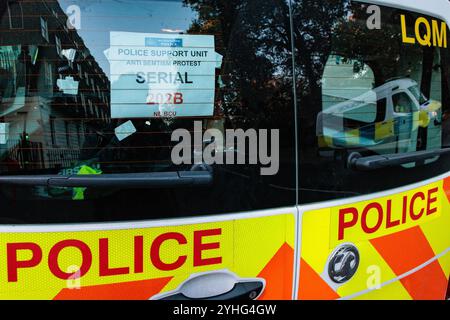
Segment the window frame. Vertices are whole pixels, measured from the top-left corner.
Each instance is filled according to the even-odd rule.
[[[18,1],[7,1],[7,8],[9,20],[10,29],[15,30],[23,30],[24,28],[24,23],[23,10],[22,3]],[[20,25],[19,27],[13,26],[13,17],[11,8],[11,4],[12,5],[18,6],[18,7],[20,10]],[[13,16],[17,19],[19,17],[15,16]]]
[[[398,95],[405,95],[409,99],[413,106],[415,103],[419,103],[415,98],[409,91],[408,89],[405,90],[401,90],[396,92],[392,94],[390,98],[392,103],[394,115],[401,115],[399,116],[407,115],[411,114],[415,112],[417,112],[420,110],[416,110],[410,109],[410,111],[406,112],[398,112],[394,109],[396,108],[394,101],[394,97]]]
[[[56,51],[58,55],[58,56],[62,57],[62,43],[60,38],[56,35],[55,36],[55,43]]]
[[[56,147],[57,145],[56,128],[56,117],[52,116],[50,116],[49,119],[50,132],[51,138],[51,142],[53,147]]]
[[[48,42],[50,42],[49,36],[48,21],[44,18],[41,15],[40,20],[40,22],[41,34],[44,39]]]

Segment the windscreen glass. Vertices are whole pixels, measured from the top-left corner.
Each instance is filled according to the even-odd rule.
[[[248,0],[243,1],[151,0],[20,0],[0,2],[0,191],[1,215],[6,223],[106,221],[159,218],[235,212],[295,205],[295,143],[291,45],[288,2]],[[64,187],[55,177],[102,178],[102,185]],[[180,179],[200,173],[212,175],[212,184],[197,185],[179,186]],[[143,185],[131,187],[117,181],[137,178],[148,179]]]
[[[432,152],[449,148],[450,76],[450,64],[448,44],[449,31],[446,23],[438,18],[408,11],[351,1],[293,1],[297,68],[296,79],[300,113],[300,168],[299,173],[301,202],[306,203],[366,194],[392,189],[435,177],[450,170],[448,154],[439,156]]]

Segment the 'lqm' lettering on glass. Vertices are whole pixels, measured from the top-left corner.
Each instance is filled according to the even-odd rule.
[[[413,44],[418,43],[423,46],[447,48],[447,26],[445,22],[440,22],[436,20],[432,20],[431,24],[426,18],[422,17],[417,18],[415,22],[414,29],[415,37],[408,36],[408,29],[406,23],[406,19],[405,15],[401,15],[402,40],[404,43]]]

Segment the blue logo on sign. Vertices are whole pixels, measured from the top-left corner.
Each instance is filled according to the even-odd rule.
[[[146,47],[183,47],[183,39],[177,39],[157,38],[147,38],[146,37],[145,42]]]

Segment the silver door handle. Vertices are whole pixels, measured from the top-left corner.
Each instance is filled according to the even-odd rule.
[[[152,297],[151,300],[172,300],[176,301],[183,300],[256,300],[264,291],[266,283],[264,279],[260,278],[244,279],[240,278],[233,273],[225,270],[221,271],[210,272],[194,275],[187,280],[177,289],[173,291]]]

